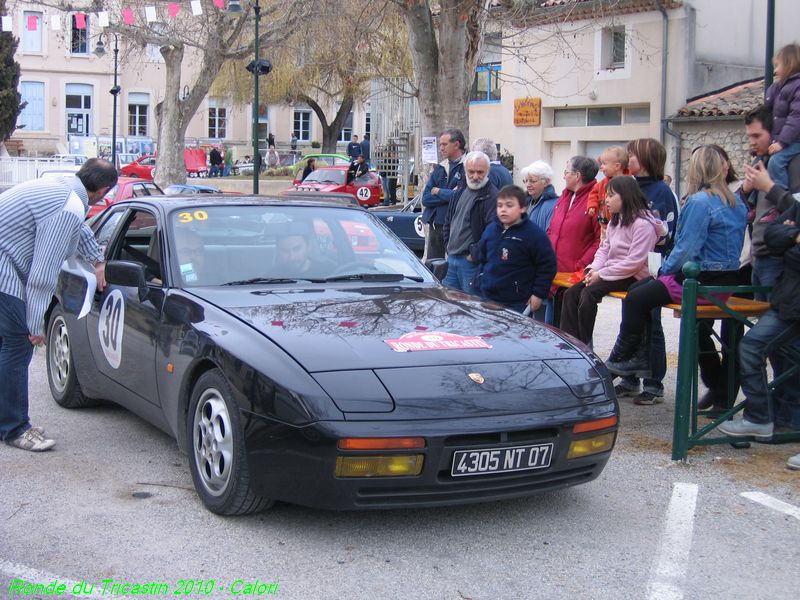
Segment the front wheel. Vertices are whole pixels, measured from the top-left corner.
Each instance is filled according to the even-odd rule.
[[[60,305],[55,305],[48,321],[46,341],[48,383],[53,397],[58,404],[65,408],[78,408],[95,406],[101,401],[94,399],[88,398],[83,394],[75,372],[70,339],[63,310]]]
[[[191,445],[190,452],[190,464],[193,481],[196,489],[206,507],[214,513],[225,515],[243,515],[264,510],[271,505],[272,501],[255,494],[251,488],[239,410],[228,381],[218,368],[202,374],[193,390],[187,415],[187,439]]]

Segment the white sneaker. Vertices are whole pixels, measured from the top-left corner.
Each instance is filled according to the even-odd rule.
[[[787,461],[786,467],[791,470],[800,470],[800,453],[790,457]]]
[[[6,440],[6,444],[25,450],[35,452],[47,451],[55,445],[55,440],[49,439],[44,437],[39,428],[30,428],[17,438],[10,440]]]
[[[751,422],[744,418],[736,420],[726,421],[718,426],[718,430],[724,434],[733,437],[752,437],[758,440],[771,440],[774,427],[773,423],[759,424]]]

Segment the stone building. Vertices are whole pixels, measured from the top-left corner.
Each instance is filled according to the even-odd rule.
[[[692,149],[705,144],[717,144],[726,150],[737,173],[742,177],[745,164],[750,162],[748,144],[744,127],[744,116],[764,101],[764,78],[759,79],[735,83],[722,89],[690,99],[677,113],[668,119],[674,131],[680,135],[681,143],[673,147],[668,160],[674,170],[676,194],[680,190],[687,172]]]

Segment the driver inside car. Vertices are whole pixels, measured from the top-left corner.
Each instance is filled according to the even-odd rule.
[[[180,229],[175,232],[176,240],[177,254],[180,272],[183,283],[191,286],[204,285],[204,275],[205,253],[202,240],[197,234],[190,230],[184,229]]]
[[[289,277],[312,278],[324,278],[330,276],[335,268],[335,264],[332,260],[316,256],[312,249],[311,233],[297,224],[292,224],[286,232],[278,238],[277,244],[278,254],[278,268],[282,275]]]

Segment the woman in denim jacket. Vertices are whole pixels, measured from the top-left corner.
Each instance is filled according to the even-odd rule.
[[[635,375],[646,377],[650,373],[648,324],[650,311],[656,307],[680,302],[683,278],[682,267],[686,262],[695,261],[700,267],[699,282],[704,285],[736,285],[738,277],[739,258],[743,242],[747,211],[742,201],[729,190],[725,182],[725,168],[723,159],[715,149],[705,146],[698,149],[691,158],[687,180],[690,195],[679,218],[675,245],[661,268],[659,279],[648,278],[631,286],[623,306],[621,327],[615,346],[606,364],[610,372],[619,375]]]

